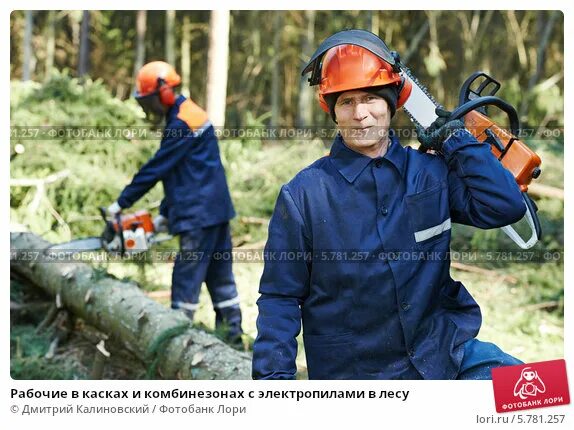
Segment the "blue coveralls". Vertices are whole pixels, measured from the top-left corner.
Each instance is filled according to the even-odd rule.
[[[139,171],[118,198],[118,204],[123,208],[129,208],[161,179],[165,195],[160,208],[160,213],[168,218],[170,234],[180,235],[180,252],[174,266],[172,281],[172,308],[185,310],[192,319],[198,304],[201,285],[205,280],[216,314],[216,327],[226,324],[230,338],[241,334],[241,315],[238,295],[232,271],[232,259],[214,259],[212,254],[219,251],[224,252],[232,250],[229,222],[235,215],[219,153],[218,142],[213,127],[204,111],[194,103],[180,95],[167,113],[164,134],[159,150]]]
[[[260,284],[258,334],[253,347],[253,378],[258,379],[294,379],[296,372],[297,337],[302,324],[309,379],[489,379],[491,367],[521,363],[491,344],[475,340],[481,324],[481,310],[465,287],[451,278],[449,249],[452,221],[485,229],[500,227],[518,221],[525,214],[525,205],[515,179],[492,155],[488,144],[480,143],[465,130],[444,142],[444,156],[425,154],[402,146],[392,133],[390,147],[384,157],[372,159],[348,149],[339,135],[335,140],[329,156],[320,159],[299,173],[281,189],[270,224],[265,254],[265,265]]]

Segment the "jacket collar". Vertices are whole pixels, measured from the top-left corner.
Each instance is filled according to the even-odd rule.
[[[166,119],[168,120],[170,119],[179,112],[179,107],[186,99],[186,97],[182,95],[178,95],[176,99],[174,105],[173,105],[167,110],[166,115]]]
[[[353,183],[366,167],[372,162],[378,160],[387,160],[396,168],[402,177],[404,176],[406,157],[406,149],[402,147],[393,130],[389,130],[390,144],[386,153],[383,157],[371,158],[354,151],[346,146],[340,134],[337,135],[330,151],[330,158],[334,166],[339,172],[349,183]]]

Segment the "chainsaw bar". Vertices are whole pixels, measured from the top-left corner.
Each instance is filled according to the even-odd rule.
[[[98,250],[103,248],[102,239],[99,237],[90,237],[88,238],[79,239],[64,243],[52,245],[46,249],[49,251],[91,251]]]
[[[420,83],[418,79],[413,75],[409,69],[402,64],[400,64],[401,71],[404,77],[410,81],[412,85],[412,90],[410,95],[403,107],[409,118],[415,125],[427,129],[430,125],[437,117],[435,110],[438,107],[442,108],[442,105],[437,102],[424,85]]]

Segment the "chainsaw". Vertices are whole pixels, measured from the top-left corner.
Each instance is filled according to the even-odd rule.
[[[89,251],[102,249],[108,252],[119,253],[122,255],[131,255],[145,252],[152,246],[158,243],[166,241],[172,238],[173,236],[165,234],[159,236],[155,230],[151,215],[147,210],[143,210],[130,214],[125,214],[117,213],[112,219],[108,218],[108,214],[106,208],[100,207],[99,210],[105,224],[105,228],[101,236],[79,239],[60,244],[53,245],[47,249],[51,251]]]
[[[525,216],[532,235],[526,242],[511,225],[501,227],[505,234],[522,249],[530,249],[541,238],[542,234],[536,206],[527,193],[529,184],[541,174],[541,158],[516,137],[520,135],[520,124],[516,110],[513,106],[495,95],[502,85],[483,71],[479,71],[470,75],[462,85],[459,95],[459,105],[451,114],[449,120],[463,119],[466,128],[478,141],[490,144],[491,151],[504,167],[512,173],[521,191],[527,210]],[[411,95],[403,107],[412,122],[420,127],[427,128],[436,118],[435,109],[441,106],[400,61],[399,55],[393,52],[396,66],[405,79],[409,81],[412,87]],[[490,106],[496,107],[506,114],[508,118],[509,130],[502,128],[487,116],[487,109]]]
[[[490,143],[491,151],[504,167],[512,173],[521,191],[527,210],[525,216],[532,235],[526,242],[516,231],[511,224],[501,228],[521,249],[530,249],[542,236],[540,223],[537,214],[537,207],[527,194],[529,184],[541,174],[541,159],[518,138],[520,134],[520,124],[517,112],[513,106],[495,95],[502,85],[486,73],[480,71],[472,74],[462,85],[459,95],[459,105],[451,114],[447,121],[462,119],[467,130],[480,142]],[[392,66],[395,73],[399,73],[403,79],[401,84],[404,91],[411,92],[403,107],[411,121],[418,127],[427,128],[437,119],[436,108],[443,108],[435,99],[426,88],[400,60],[398,53],[390,50],[380,38],[372,33],[362,30],[346,30],[330,36],[319,46],[303,70],[302,75],[312,72],[309,81],[311,85],[319,85],[321,78],[321,60],[324,53],[332,47],[348,43],[360,46],[367,49]],[[489,106],[496,107],[507,115],[509,122],[508,130],[496,124],[486,113]]]

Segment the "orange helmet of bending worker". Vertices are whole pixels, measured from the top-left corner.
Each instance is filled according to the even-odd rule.
[[[136,78],[136,91],[134,95],[138,102],[146,112],[162,113],[166,111],[168,107],[175,103],[175,94],[173,88],[181,84],[181,78],[172,66],[165,62],[161,61],[154,61],[144,65],[139,71]]]

